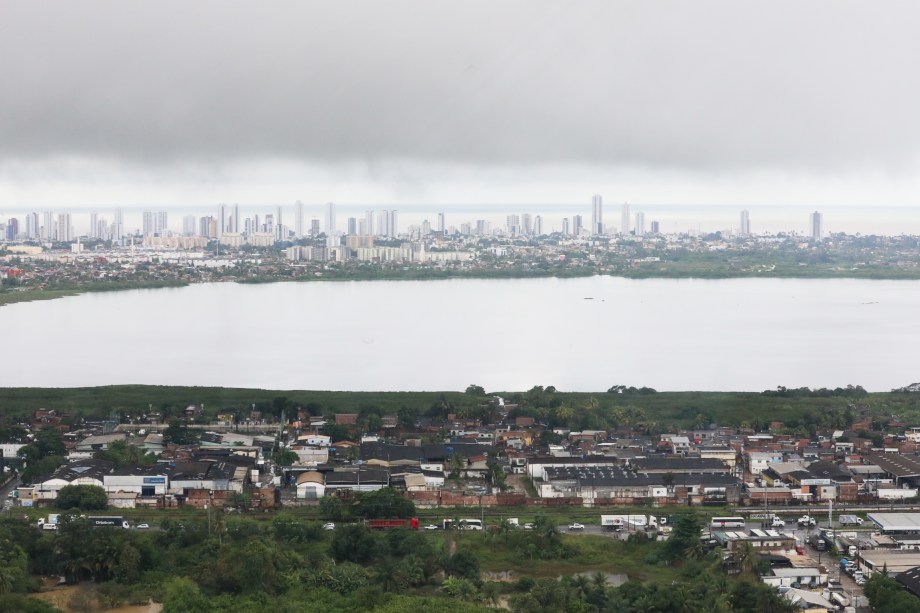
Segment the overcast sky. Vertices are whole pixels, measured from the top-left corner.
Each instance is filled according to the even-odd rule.
[[[274,1],[0,1],[0,210],[90,204],[178,204],[323,202],[435,203],[586,202],[597,192],[609,201],[642,203],[851,204],[915,205],[920,188],[920,79],[918,75],[920,2],[883,2],[596,1]]]

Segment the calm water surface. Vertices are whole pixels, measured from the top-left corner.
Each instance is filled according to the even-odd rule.
[[[777,387],[862,385],[872,391],[882,391],[920,380],[920,281],[743,279],[723,280],[630,280],[594,276],[580,279],[482,280],[282,283],[264,285],[208,284],[179,288],[89,294],[52,301],[17,304],[1,308],[0,385],[71,387],[129,383],[341,390],[460,390],[473,383],[495,390],[524,390],[536,385],[553,385],[565,391],[602,391],[614,384],[650,386],[660,390],[761,390]]]

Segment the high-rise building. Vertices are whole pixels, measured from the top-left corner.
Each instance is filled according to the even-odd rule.
[[[422,237],[428,237],[431,233],[431,224],[426,218],[422,223],[420,232]]]
[[[368,209],[365,213],[365,222],[363,235],[367,235],[374,236],[374,226],[373,221],[374,211]]]
[[[397,210],[383,210],[377,217],[377,227],[376,234],[383,237],[394,238],[398,235],[397,222]]]
[[[445,233],[446,228],[445,227],[445,213],[441,212],[442,213],[438,213],[437,224],[437,231],[443,236]]]
[[[628,203],[624,203],[621,208],[621,219],[620,230],[621,234],[625,235],[629,234],[631,229],[630,220],[630,209]]]
[[[217,220],[217,238],[220,238],[224,233],[229,231],[228,226],[228,214],[227,205],[223,204],[219,205]]]
[[[311,223],[310,236],[317,236],[321,233],[320,226],[320,220],[316,218],[312,218]]]
[[[167,212],[163,211],[158,212],[144,211],[142,214],[142,232],[145,237],[160,235],[165,235],[167,231]]]
[[[283,224],[282,213],[282,206],[277,206],[276,213],[277,217],[275,221],[275,240],[286,240],[286,231]]]
[[[73,229],[71,219],[71,215],[67,213],[58,214],[57,231],[56,240],[60,242],[73,242]]]
[[[520,232],[520,227],[521,223],[519,215],[511,214],[506,216],[506,232],[511,236],[517,236]]]
[[[570,236],[569,219],[567,218],[563,218],[562,223],[562,232],[563,236]]]
[[[815,211],[810,215],[811,225],[811,238],[817,240],[821,238],[822,234],[822,215],[819,211]]]
[[[599,235],[603,234],[602,196],[598,194],[595,194],[592,199],[592,218],[591,235]]]
[[[489,221],[480,219],[475,221],[476,227],[476,235],[481,236],[485,236],[491,234],[491,226]]]
[[[202,216],[199,221],[199,235],[209,239],[217,237],[216,229],[217,227],[216,219],[212,216]]]
[[[541,215],[536,215],[534,218],[533,232],[534,236],[543,236],[542,219]]]
[[[581,215],[574,215],[572,223],[572,235],[577,237],[581,235],[584,229],[583,226],[583,219]]]
[[[124,238],[125,228],[122,209],[120,207],[115,209],[112,230],[112,239],[116,241],[120,241]]]
[[[337,231],[336,214],[336,207],[334,202],[328,202],[325,206],[325,220],[324,231],[327,236],[332,236]]]
[[[357,219],[354,217],[348,217],[347,220],[347,235],[357,235]]]
[[[301,200],[297,200],[295,204],[295,238],[302,238],[304,235],[304,206]]]
[[[7,223],[6,234],[6,238],[9,240],[15,240],[19,233],[19,220],[16,218],[10,218]]]
[[[239,206],[236,202],[233,206],[232,216],[230,220],[230,231],[233,233],[239,233],[240,229],[240,213]]]
[[[521,214],[521,232],[526,236],[531,236],[533,231],[532,224],[532,218],[531,214]]]
[[[742,210],[740,214],[740,232],[739,232],[741,236],[750,236],[750,227],[749,210]]]
[[[54,213],[51,211],[45,211],[43,214],[43,223],[41,233],[41,238],[46,241],[50,242],[55,239],[55,226]]]
[[[183,235],[188,236],[194,236],[196,232],[196,218],[193,214],[188,214],[183,217]]]
[[[645,236],[645,225],[644,212],[638,211],[635,215],[635,234],[638,236]]]
[[[362,218],[357,221],[357,234],[363,236],[372,236],[368,230],[367,223],[368,222],[367,218]]]
[[[97,230],[98,226],[98,214],[95,210],[90,213],[90,220],[89,231],[87,235],[89,238],[94,239],[99,238]]]
[[[660,226],[658,221],[652,221],[650,225],[651,227],[651,234],[656,235],[660,234]]]
[[[31,240],[39,238],[41,230],[38,213],[36,212],[27,214],[26,219],[26,231],[25,229],[26,238]]]

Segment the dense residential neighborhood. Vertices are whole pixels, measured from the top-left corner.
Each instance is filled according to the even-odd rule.
[[[652,531],[668,539],[667,517],[691,507],[713,520],[703,539],[708,547],[722,548],[728,573],[752,550],[773,562],[762,580],[800,608],[831,611],[847,605],[866,579],[883,570],[920,595],[911,573],[920,565],[920,513],[911,512],[920,499],[920,430],[891,419],[882,425],[867,417],[844,427],[816,431],[815,438],[784,433],[783,423],[774,422],[761,429],[716,426],[651,434],[639,423],[609,430],[576,430],[547,426],[501,397],[482,397],[480,418],[450,412],[408,421],[405,415],[315,414],[301,407],[282,419],[254,410],[247,415],[221,414],[209,422],[201,406],[191,405],[169,422],[156,412],[128,421],[75,422],[65,411],[36,409],[29,421],[7,426],[1,446],[4,476],[18,479],[4,506],[55,510],[59,493],[69,486],[95,486],[103,490],[110,510],[149,509],[168,517],[171,509],[184,507],[242,512],[317,507],[331,513],[328,501],[347,501],[358,494],[390,489],[419,509],[449,518],[464,509],[524,515],[554,509],[577,509],[580,518],[594,515],[601,531],[623,539],[633,530]],[[39,458],[38,449],[56,446],[60,449]],[[846,556],[839,564],[821,552]]]

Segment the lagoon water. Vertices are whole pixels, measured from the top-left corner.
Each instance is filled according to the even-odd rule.
[[[334,390],[461,390],[473,382],[490,390],[524,390],[536,385],[554,385],[563,391],[603,391],[615,384],[653,387],[659,390],[719,390],[760,391],[778,386],[836,387],[855,383],[876,392],[920,381],[920,281],[746,279],[710,280],[633,280],[599,277],[570,279],[318,282],[253,285],[205,284],[181,288],[86,294],[52,301],[15,304],[1,308],[0,385],[73,387],[131,383]]]

